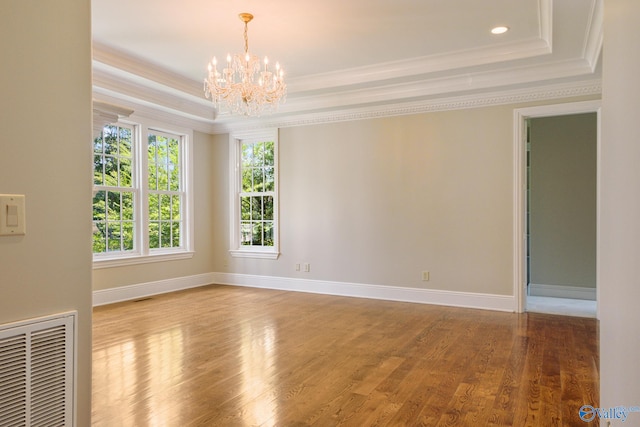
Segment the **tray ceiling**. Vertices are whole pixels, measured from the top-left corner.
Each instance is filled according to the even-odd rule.
[[[293,2],[284,0],[231,2],[194,0],[171,1],[143,0],[92,0],[92,27],[94,47],[94,99],[121,105],[152,114],[174,118],[202,131],[223,132],[235,127],[249,127],[267,123],[283,125],[320,120],[340,120],[369,115],[397,114],[471,102],[481,106],[488,98],[516,100],[520,98],[586,94],[598,92],[600,77],[599,59],[602,45],[602,0],[393,0],[326,0],[322,2]],[[217,113],[204,97],[202,86],[207,64],[214,55],[220,58],[243,50],[243,24],[236,16],[241,12],[250,12],[256,17],[249,25],[249,48],[251,52],[280,62],[285,70],[288,87],[287,100],[276,115],[250,120]],[[511,30],[500,37],[489,33],[492,27],[505,24]]]

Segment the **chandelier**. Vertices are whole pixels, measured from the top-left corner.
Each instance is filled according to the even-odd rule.
[[[228,53],[222,72],[218,71],[218,64],[215,56],[208,65],[208,75],[204,82],[205,96],[212,100],[216,109],[226,110],[232,113],[248,116],[258,116],[264,111],[272,112],[276,110],[280,101],[284,101],[286,94],[286,85],[283,78],[284,73],[279,64],[275,64],[275,71],[270,71],[268,58],[266,56],[263,61],[248,51],[248,24],[254,17],[249,13],[240,13],[239,17],[244,23],[244,53],[232,56]]]

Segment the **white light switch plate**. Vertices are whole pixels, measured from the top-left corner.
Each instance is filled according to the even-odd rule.
[[[13,236],[26,234],[25,207],[25,195],[5,194],[0,194],[0,236]]]

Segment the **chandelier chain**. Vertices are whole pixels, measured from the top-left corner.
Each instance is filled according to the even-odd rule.
[[[244,32],[244,37],[245,47],[244,51],[246,55],[248,52],[248,22],[245,22],[244,25],[245,25]]]

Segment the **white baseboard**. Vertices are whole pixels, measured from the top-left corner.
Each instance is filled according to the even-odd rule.
[[[312,293],[417,303],[492,310],[511,312],[515,311],[515,301],[513,296],[448,291],[414,288],[388,286],[291,278],[228,273],[209,273],[132,285],[102,290],[93,291],[93,305],[97,306],[142,298],[159,294],[213,284],[217,284]]]
[[[529,284],[529,295],[534,296],[538,296],[573,299],[592,300],[596,301],[596,288],[592,288],[573,286],[538,284]]]
[[[99,290],[93,292],[93,306],[97,306],[119,302],[137,299],[154,295],[181,290],[207,285],[214,283],[214,277],[212,273],[203,274],[169,279],[114,288]]]
[[[515,312],[515,300],[513,296],[448,291],[414,288],[375,285],[354,283],[325,281],[293,278],[274,277],[229,273],[213,273],[213,282],[219,284],[260,288],[354,297],[439,305]]]

